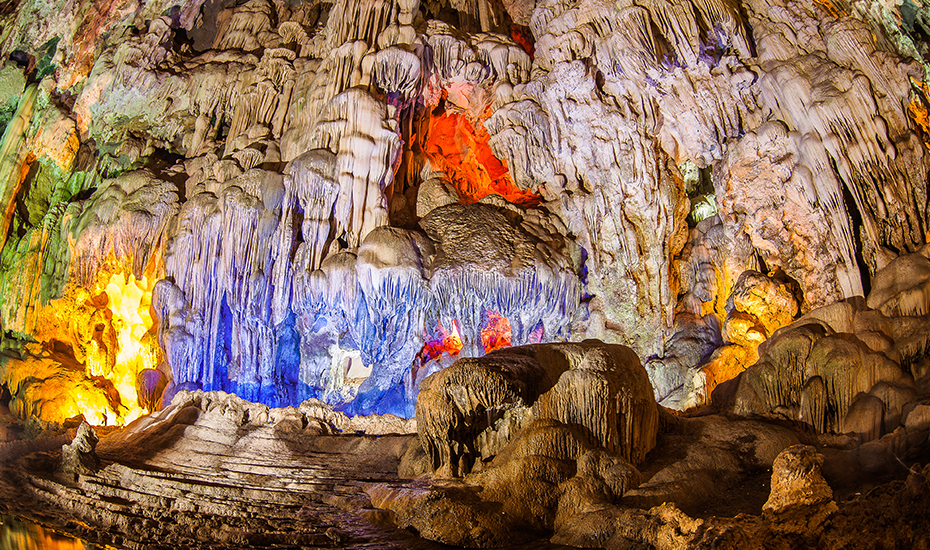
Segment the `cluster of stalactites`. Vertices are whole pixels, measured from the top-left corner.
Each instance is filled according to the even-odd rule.
[[[390,108],[362,89],[352,87],[329,102],[311,136],[311,149],[326,149],[335,154],[330,176],[339,189],[333,209],[332,218],[337,236],[343,236],[348,247],[356,247],[372,229],[389,224],[384,190],[392,183],[401,148],[395,120]]]
[[[529,76],[529,56],[504,36],[454,37],[440,25],[426,24],[427,36],[418,36],[413,26],[418,2],[338,2],[328,7],[290,7],[254,0],[220,12],[212,39],[195,38],[207,50],[195,55],[172,51],[173,32],[166,18],[137,36],[127,36],[118,52],[106,50],[77,103],[82,129],[102,142],[122,144],[110,161],[114,172],[141,160],[156,147],[179,148],[186,153],[186,197],[170,236],[165,261],[167,280],[157,285],[154,302],[161,315],[161,337],[178,384],[194,383],[211,388],[225,387],[220,372],[242,384],[277,384],[277,345],[290,329],[307,336],[320,328],[310,318],[325,313],[329,328],[350,335],[329,351],[341,357],[351,347],[370,365],[383,362],[393,378],[411,362],[437,314],[428,272],[416,274],[390,266],[370,268],[363,253],[387,230],[390,200],[403,146],[400,112],[421,97],[432,108],[447,94],[456,99],[455,109],[483,115],[492,101],[504,101],[512,89]],[[530,302],[557,295],[577,304],[579,292],[571,272],[568,277],[524,274],[525,281],[485,306],[491,312],[510,311],[514,291]],[[513,317],[518,336],[543,323],[555,333],[563,332],[573,306],[561,305],[543,315],[534,311],[525,322]],[[305,354],[300,351],[301,381],[314,386],[316,378]],[[167,62],[184,65],[185,71],[168,70]],[[449,37],[430,43],[430,32]],[[457,310],[447,315],[476,317]],[[280,161],[290,161],[279,177]],[[471,341],[481,341],[475,326]]]
[[[274,364],[270,301],[272,290],[271,276],[273,248],[267,246],[278,227],[280,206],[284,192],[280,174],[258,169],[252,169],[222,184],[216,195],[210,192],[199,193],[185,203],[178,216],[165,261],[165,268],[170,280],[162,281],[156,289],[156,304],[162,324],[162,338],[178,384],[195,381],[211,388],[214,382],[217,346],[226,331],[233,330],[240,333],[231,352],[240,358],[242,379],[257,381]],[[220,329],[224,308],[236,314],[233,326]]]
[[[580,300],[580,283],[566,254],[564,240],[541,220],[526,213],[522,225],[507,220],[502,207],[481,203],[469,206],[451,205],[434,210],[426,236],[419,232],[386,227],[371,230],[358,248],[329,255],[316,270],[309,268],[309,251],[327,248],[306,240],[294,252],[290,307],[276,303],[277,312],[292,311],[307,322],[301,323],[306,341],[319,340],[320,334],[336,330],[337,340],[346,340],[359,351],[362,362],[375,367],[362,390],[382,392],[399,384],[408,384],[404,391],[411,404],[417,379],[429,374],[414,363],[435,327],[457,327],[464,346],[463,355],[480,355],[485,352],[481,333],[491,313],[506,319],[511,331],[510,341],[515,345],[530,342],[534,330],[544,332],[547,338],[564,337]],[[513,232],[509,239],[495,240],[494,230]],[[310,167],[319,156],[306,154],[300,161]],[[314,174],[301,182],[326,184]],[[461,241],[484,242],[484,251]],[[511,205],[514,214],[524,211]]]
[[[84,206],[83,211],[70,223],[72,282],[81,286],[90,287],[110,255],[118,262],[131,262],[132,272],[136,277],[142,277],[151,261],[161,262],[160,256],[163,252],[165,234],[168,226],[178,211],[176,188],[170,183],[160,179],[145,171],[128,173],[115,179],[102,182],[97,191]]]

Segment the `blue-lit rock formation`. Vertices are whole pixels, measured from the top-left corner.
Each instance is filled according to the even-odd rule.
[[[910,547],[927,538],[927,466],[930,438],[930,3],[877,0],[13,0],[0,3],[0,497],[0,510],[62,519],[67,528],[100,531],[93,541],[125,547],[284,546],[393,547],[339,532],[336,508],[368,507],[363,516],[415,529],[419,537],[473,547],[511,546],[530,533],[580,547],[639,548],[847,547],[864,527],[890,546]],[[3,442],[78,427],[86,421],[65,462],[80,460],[97,432],[100,463],[62,469],[51,446]],[[908,474],[908,482],[876,491],[874,480]],[[416,431],[423,445],[381,434]],[[773,472],[771,499],[763,508],[766,472]]]
[[[484,354],[481,333],[491,312],[509,320],[514,345],[547,339],[565,338],[580,300],[580,286],[564,239],[550,216],[491,199],[472,205],[450,205],[434,210],[421,221],[422,231],[382,226],[370,231],[358,247],[329,254],[321,263],[319,251],[333,246],[325,240],[333,231],[320,231],[320,209],[334,209],[325,175],[327,152],[313,151],[290,162],[275,209],[232,183],[214,200],[185,202],[166,259],[166,279],[157,284],[155,302],[160,313],[163,344],[178,388],[220,389],[273,405],[296,404],[310,396],[336,403],[350,402],[351,412],[389,412],[411,416],[418,382],[438,366],[417,357],[437,326],[457,327],[466,357]],[[360,387],[349,380],[356,371],[367,375]]]

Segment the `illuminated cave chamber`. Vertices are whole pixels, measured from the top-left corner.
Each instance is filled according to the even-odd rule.
[[[595,338],[631,347],[644,362],[659,403],[682,410],[707,403],[714,388],[766,358],[759,346],[780,328],[828,304],[868,294],[872,277],[898,256],[921,251],[926,239],[926,73],[919,35],[851,5],[712,2],[602,5],[592,2],[248,1],[227,5],[175,2],[134,12],[104,11],[78,33],[60,21],[42,29],[16,26],[2,44],[8,61],[2,69],[4,244],[2,257],[4,381],[17,407],[43,402],[33,392],[65,375],[93,388],[110,424],[132,418],[130,407],[153,407],[163,383],[168,397],[183,389],[222,390],[276,407],[318,398],[351,412],[411,415],[419,382],[456,359],[529,343]],[[794,389],[766,392],[752,406],[801,411]],[[896,376],[866,376],[863,393],[884,382],[911,387]],[[897,399],[875,389],[886,410],[898,409]],[[904,372],[920,357],[892,358]]]
[[[220,389],[272,405],[296,404],[312,396],[337,404],[349,402],[352,412],[393,412],[410,416],[419,380],[446,362],[442,355],[479,355],[505,345],[538,341],[544,331],[552,338],[564,338],[581,293],[570,250],[552,214],[530,208],[538,202],[537,194],[514,186],[502,162],[491,154],[481,122],[503,77],[494,77],[494,62],[525,77],[528,55],[513,44],[494,37],[493,52],[484,54],[441,24],[435,23],[433,59],[437,63],[453,52],[448,68],[429,67],[429,77],[418,74],[425,59],[398,47],[367,56],[372,65],[368,89],[339,82],[345,90],[319,90],[331,75],[325,71],[297,94],[290,125],[282,129],[283,177],[269,171],[260,162],[224,182],[216,167],[230,160],[206,161],[188,184],[217,190],[216,195],[184,203],[166,257],[166,279],[156,291],[166,350],[176,388]],[[358,52],[335,50],[320,63],[336,66],[357,63]],[[434,344],[448,329],[458,333],[459,348]],[[236,139],[247,150],[269,150],[245,137]],[[267,122],[258,117],[247,132],[258,134]],[[517,199],[528,207],[510,204],[499,195]],[[327,33],[341,32],[336,26],[327,26]],[[482,113],[472,121],[470,111]]]
[[[6,356],[4,382],[11,394],[10,410],[15,414],[54,425],[81,414],[94,425],[106,426],[123,425],[160,407],[162,394],[171,376],[157,339],[157,326],[151,302],[156,281],[162,276],[159,239],[165,225],[176,211],[174,189],[143,172],[138,172],[97,182],[97,189],[83,201],[51,208],[36,226],[23,230],[17,242],[4,250],[4,260],[10,262],[0,281],[4,294],[4,328],[16,337]],[[67,183],[82,186],[86,174],[77,171]],[[28,193],[23,203],[25,213],[34,206]],[[29,226],[14,216],[13,225]],[[44,183],[33,178],[32,185]]]
[[[531,42],[500,6],[491,14],[409,3],[309,2],[290,9],[256,0],[226,9],[206,30],[187,32],[168,16],[123,29],[90,67],[58,66],[58,78],[82,80],[81,89],[63,103],[60,88],[27,88],[19,112],[35,94],[56,99],[43,111],[14,113],[16,150],[9,151],[9,190],[15,197],[5,280],[21,300],[5,299],[4,324],[21,357],[8,362],[6,379],[19,413],[57,423],[81,412],[94,424],[124,423],[155,403],[167,384],[166,398],[183,389],[221,390],[274,406],[294,405],[313,397],[363,413],[387,411],[410,417],[419,381],[459,356],[477,356],[502,347],[567,337],[581,297],[577,249],[557,216],[541,208],[538,190],[515,182],[490,145],[487,119],[529,75]],[[55,391],[58,373],[93,388],[94,399]],[[67,144],[60,143],[62,129],[42,126],[47,135],[20,127],[40,114],[65,127]],[[475,32],[483,28],[505,33],[469,35],[440,20],[422,19],[431,12]],[[45,406],[46,394],[71,403]]]
[[[102,483],[45,482],[78,472],[14,472],[40,480],[24,502],[83,503],[67,510],[105,533],[184,547],[192,525],[212,525],[237,541],[243,530],[287,538],[297,526],[293,504],[319,487],[301,480],[321,478],[340,495],[307,497],[314,502],[364,502],[342,489],[361,486],[346,469],[317,470],[314,461],[335,456],[414,463],[398,476],[454,476],[483,489],[461,491],[456,481],[407,485],[390,472],[368,499],[425,537],[463,546],[507,546],[515,533],[549,532],[584,547],[612,538],[619,548],[685,543],[790,528],[806,543],[818,539],[813,527],[850,532],[842,522],[781,521],[795,510],[789,481],[815,484],[822,513],[853,511],[816,476],[821,456],[794,443],[818,443],[826,477],[856,476],[842,489],[874,504],[887,493],[866,491],[879,475],[926,458],[930,429],[930,247],[927,6],[874,0],[419,0],[107,0],[23,0],[0,10],[0,197],[4,206],[0,242],[0,402],[44,429],[81,414],[93,424],[119,425],[176,397],[172,404],[126,429],[100,437],[101,471],[84,472]],[[758,492],[760,471],[773,470],[772,504],[732,519],[705,521],[745,480]],[[195,520],[165,522],[165,479],[185,483],[169,506]],[[138,478],[154,489],[124,507],[124,490]],[[270,529],[256,515],[285,509],[287,529]],[[86,426],[68,452],[73,459],[94,438]],[[98,511],[131,509],[147,521],[128,520],[117,510],[108,526]],[[914,474],[899,495],[926,486],[926,473]],[[235,507],[215,508],[220,492],[237,495]],[[207,437],[226,441],[206,453]],[[96,495],[107,505],[86,511]],[[238,469],[220,470],[218,455]]]

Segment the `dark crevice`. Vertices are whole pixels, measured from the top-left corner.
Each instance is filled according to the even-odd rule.
[[[834,173],[840,182],[844,205],[851,222],[850,227],[852,234],[852,243],[854,252],[854,256],[859,272],[864,295],[868,297],[871,287],[868,265],[864,258],[861,231],[863,220],[862,215],[848,186],[838,177],[838,170],[834,160],[830,158],[831,165]]]
[[[296,230],[293,243],[294,243],[295,248],[300,244],[305,242],[305,240],[302,229],[302,216],[295,212],[293,217],[295,230]]]
[[[71,201],[74,202],[78,202],[86,200],[90,198],[96,190],[96,187],[90,187],[79,192],[72,196]]]
[[[28,205],[28,199],[32,190],[32,186],[41,165],[35,159],[29,162],[29,169],[25,178],[14,198],[15,209],[18,217],[21,222],[21,227],[15,228],[19,233],[19,237],[24,236],[27,228],[33,226],[30,220],[31,214]],[[47,210],[47,199],[45,205]]]
[[[767,265],[761,253],[757,249],[754,253],[757,265],[757,270],[762,273],[768,274],[769,270]]]
[[[162,180],[173,184],[177,190],[179,203],[185,202],[186,198],[186,185],[187,175],[185,171],[178,172],[170,170],[173,167],[183,163],[184,159],[182,155],[176,154],[164,149],[156,148],[152,154],[148,157],[145,167],[151,171],[156,177]]]
[[[177,27],[173,29],[172,48],[174,52],[181,52],[187,49],[193,49],[194,45],[194,39],[190,37],[186,29],[182,27]]]
[[[73,166],[73,172],[89,172],[96,165],[97,155],[96,143],[93,139],[89,139],[81,143],[77,152]]]
[[[655,47],[655,54],[656,60],[666,68],[678,67],[679,63],[675,48],[672,47],[665,36],[655,24],[650,19],[651,31],[653,36]]]
[[[12,398],[11,392],[6,384],[2,384],[0,387],[0,406],[8,407]]]
[[[749,23],[749,18],[747,8],[743,3],[737,3],[738,14],[740,19],[739,23],[741,24],[744,31],[749,49],[752,57],[757,57],[757,50],[752,27]]]

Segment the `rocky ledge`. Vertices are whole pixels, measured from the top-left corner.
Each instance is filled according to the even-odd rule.
[[[819,434],[806,425],[773,416],[736,419],[707,408],[689,416],[674,415],[639,395],[650,396],[642,366],[627,348],[589,341],[578,344],[550,344],[500,350],[480,360],[465,360],[426,379],[418,406],[419,423],[388,416],[348,417],[314,400],[289,408],[271,408],[219,392],[183,392],[164,410],[99,437],[85,424],[68,436],[10,443],[0,447],[0,484],[6,495],[0,511],[20,514],[94,542],[129,548],[444,548],[446,544],[469,547],[734,548],[917,548],[930,538],[930,484],[930,423],[921,421],[924,405],[911,409],[904,423],[886,436],[863,443],[860,435]],[[581,411],[605,410],[604,416],[571,414],[577,403],[586,403]]]

